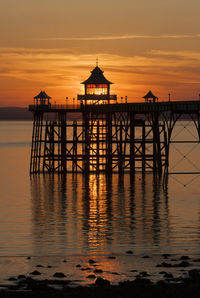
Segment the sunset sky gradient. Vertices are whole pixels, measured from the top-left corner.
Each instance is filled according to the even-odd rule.
[[[0,106],[26,106],[32,102],[32,98],[43,89],[58,103],[65,103],[66,95],[71,99],[84,91],[80,82],[88,78],[91,70],[95,67],[97,57],[107,79],[115,83],[112,87],[111,91],[119,96],[128,96],[128,101],[140,101],[142,96],[150,90],[162,100],[166,100],[170,92],[172,100],[183,100],[198,99],[200,91],[200,20],[199,16],[200,6],[200,0],[170,0],[166,1],[154,0],[95,1],[87,0],[83,1],[79,0],[70,1],[62,0],[1,0],[0,6]]]

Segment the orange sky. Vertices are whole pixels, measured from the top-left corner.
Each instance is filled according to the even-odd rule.
[[[69,2],[65,0],[36,0],[32,1],[18,0],[0,1],[0,106],[26,106],[32,102],[32,98],[41,90],[45,90],[57,103],[65,103],[66,95],[71,99],[82,92],[82,86],[80,82],[88,78],[92,69],[95,65],[97,57],[107,79],[115,83],[111,90],[120,97],[127,95],[129,101],[139,101],[148,90],[152,90],[161,100],[166,100],[170,91],[172,99],[197,99],[200,92],[200,21],[199,17],[200,1],[196,0],[185,1],[175,0],[162,1],[158,0],[147,1],[143,0],[106,1],[76,0]]]

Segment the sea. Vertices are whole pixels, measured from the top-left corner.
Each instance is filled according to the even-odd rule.
[[[127,173],[122,176],[114,174],[108,179],[103,174],[97,175],[92,174],[86,177],[82,174],[73,175],[69,173],[65,176],[44,174],[30,176],[29,172],[32,128],[32,121],[0,121],[0,257],[40,256],[107,255],[113,254],[120,255],[129,250],[133,251],[135,255],[144,254],[156,255],[165,253],[180,254],[190,253],[195,255],[200,253],[200,145],[196,129],[193,123],[188,121],[181,121],[177,123],[173,133],[172,139],[181,141],[185,139],[185,143],[170,144],[170,173],[167,186],[163,187],[162,183],[156,182],[151,172],[142,177],[141,173],[136,173],[134,179]]]

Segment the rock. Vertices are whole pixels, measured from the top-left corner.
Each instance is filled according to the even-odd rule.
[[[196,262],[200,262],[200,259],[195,259],[192,261]]]
[[[17,279],[25,279],[26,277],[27,276],[20,274],[22,275],[18,275]]]
[[[76,265],[77,268],[81,268],[82,266],[79,264]]]
[[[119,282],[119,286],[126,287],[126,288],[131,287],[134,285],[134,281],[127,280]]]
[[[166,267],[167,268],[172,267],[172,264],[164,262],[162,262],[159,267]]]
[[[186,267],[190,266],[190,263],[186,261],[182,261],[181,263],[173,265],[173,267]]]
[[[116,257],[114,256],[108,256],[108,259],[116,259]]]
[[[173,277],[172,273],[167,273],[167,271],[164,275],[165,278],[173,278]]]
[[[35,270],[29,274],[34,275],[41,275],[41,273],[39,271]]]
[[[145,271],[142,272],[140,272],[140,275],[143,277],[151,276]]]
[[[182,256],[181,255],[180,260],[189,260],[190,259],[189,256]]]
[[[143,255],[145,256],[142,256],[142,258],[149,258],[151,257],[147,255]]]
[[[106,287],[110,286],[110,281],[107,280],[100,277],[98,277],[95,282],[95,285],[101,287]]]
[[[63,273],[61,272],[57,272],[52,276],[58,278],[63,278],[67,276]]]
[[[25,282],[26,282],[27,286],[27,288],[25,289],[34,291],[36,290],[37,291],[47,291],[49,289],[48,286],[48,282],[45,280],[40,280],[42,281],[31,279],[33,278],[28,277]]]
[[[94,272],[94,273],[99,274],[99,273],[103,273],[103,270],[99,269],[95,269]]]
[[[133,254],[133,251],[129,250],[125,252],[127,253],[125,254]]]
[[[30,255],[28,258],[27,256],[27,260],[30,260],[31,259]]]
[[[135,284],[145,285],[149,285],[153,283],[150,281],[152,280],[139,277],[135,277],[137,278],[132,282]]]
[[[97,277],[93,274],[88,275],[86,278],[93,279],[95,279]]]
[[[83,271],[91,270],[91,268],[89,267],[84,267],[80,269]]]
[[[164,267],[168,268],[173,267],[173,268],[182,267],[187,267],[191,265],[186,261],[182,261],[181,263],[175,264],[172,265],[172,264],[164,262],[160,264],[157,265],[157,267]]]
[[[167,282],[163,280],[159,280],[156,284],[162,288],[164,287],[168,287],[168,282]]]
[[[65,263],[68,261],[65,259],[62,261]]]
[[[8,281],[16,281],[18,279],[14,277],[10,277],[9,279],[8,277]]]
[[[170,256],[172,255],[169,254],[162,254],[162,255],[165,259],[169,257]]]
[[[116,275],[121,275],[119,273],[115,272],[111,272],[111,274]]]
[[[97,262],[91,259],[89,259],[89,264],[95,264]]]
[[[199,281],[200,277],[200,270],[198,269],[191,269],[193,270],[189,270],[188,273],[189,277],[196,280],[198,279]]]
[[[172,279],[174,280],[172,281],[176,282],[181,283],[179,282],[183,283],[189,280],[185,278],[184,278],[180,276]]]
[[[48,265],[47,268],[52,268],[52,266],[50,265]]]
[[[39,264],[35,266],[38,268],[42,268],[44,266]]]
[[[130,270],[130,272],[139,272],[136,270]]]

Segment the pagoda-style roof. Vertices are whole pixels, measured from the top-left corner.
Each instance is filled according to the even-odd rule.
[[[45,91],[41,91],[38,95],[33,98],[36,99],[50,99],[52,98],[48,96]]]
[[[143,98],[148,99],[153,98],[151,99],[155,99],[154,100],[158,98],[150,91],[144,96],[143,97]]]
[[[91,74],[89,78],[81,83],[82,84],[88,85],[89,84],[104,84],[108,85],[113,84],[113,83],[109,81],[104,77],[103,72],[97,65],[91,72]]]

